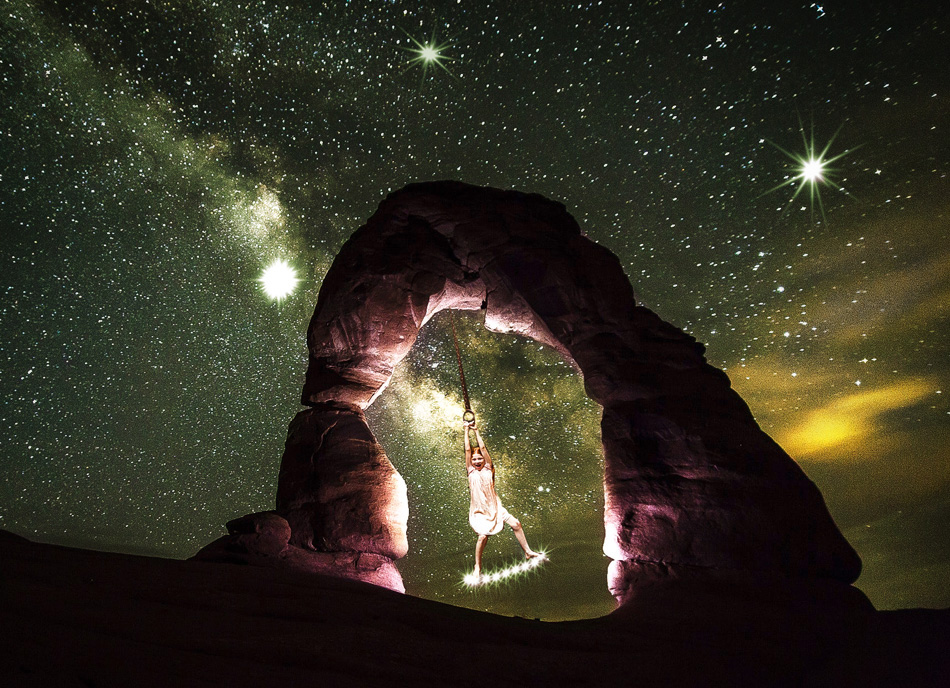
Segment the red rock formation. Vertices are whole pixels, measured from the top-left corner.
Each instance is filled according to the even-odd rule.
[[[280,471],[277,501],[278,511],[286,517],[292,529],[291,544],[307,549],[326,552],[347,551],[369,552],[394,559],[404,556],[408,549],[406,534],[408,507],[405,483],[390,462],[368,428],[362,410],[353,406],[323,403],[298,414],[291,424]]]
[[[446,182],[414,184],[389,196],[365,225],[345,244],[326,277],[308,330],[309,364],[301,402],[311,407],[293,422],[279,480],[277,510],[291,523],[291,543],[306,550],[367,552],[395,559],[405,553],[405,486],[371,435],[361,411],[383,390],[427,319],[442,309],[486,309],[486,326],[495,331],[517,332],[554,347],[581,369],[588,395],[603,407],[602,433],[606,462],[605,552],[613,559],[608,584],[620,602],[630,597],[632,582],[661,567],[753,571],[854,582],[861,562],[834,524],[816,487],[782,449],[762,432],[723,372],[707,364],[702,344],[636,303],[632,288],[615,255],[584,237],[564,206],[539,196]]]
[[[407,553],[406,525],[409,510],[405,484],[369,430],[361,408],[349,405],[323,403],[299,413],[290,425],[279,477],[278,510],[249,515],[227,523],[229,535],[209,544],[194,557],[199,560],[239,563],[345,576],[404,592],[403,580],[392,561]]]
[[[247,565],[336,576],[362,581],[401,592],[405,592],[401,577],[391,558],[378,554],[353,551],[321,552],[296,546],[290,543],[291,529],[288,522],[274,512],[262,512],[241,517],[227,523],[228,534],[207,545],[192,558],[198,561]]]

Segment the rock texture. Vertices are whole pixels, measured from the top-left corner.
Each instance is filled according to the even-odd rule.
[[[308,331],[309,363],[301,402],[313,408],[295,419],[281,467],[277,510],[291,525],[290,543],[307,550],[368,552],[395,559],[405,552],[405,489],[359,413],[381,393],[427,319],[441,309],[486,309],[486,326],[495,331],[517,332],[557,349],[581,370],[588,395],[603,407],[602,434],[605,457],[605,553],[613,559],[608,584],[620,602],[628,601],[645,565],[652,576],[656,566],[761,572],[853,582],[860,572],[860,560],[834,524],[816,487],[778,445],[762,432],[723,372],[706,364],[703,346],[638,303],[616,256],[585,237],[564,206],[539,196],[446,182],[415,184],[390,195],[342,248],[324,281]]]
[[[265,512],[236,519],[226,524],[230,534],[212,543],[196,554],[195,559],[284,568],[343,576],[405,592],[403,581],[392,560],[406,555],[408,547],[406,532],[408,505],[405,484],[371,434],[361,408],[344,404],[322,403],[299,413],[291,423],[281,467],[277,500],[278,512]]]
[[[324,552],[341,551],[369,552],[394,559],[404,556],[408,550],[406,527],[408,504],[405,484],[368,428],[364,414],[359,407],[322,402],[298,414],[291,424],[282,461],[278,482],[277,509],[291,523],[291,545]]]
[[[226,526],[229,534],[211,543],[198,552],[192,559],[198,561],[247,565],[343,577],[361,581],[405,593],[402,579],[391,558],[377,554],[353,551],[320,552],[290,544],[291,529],[288,522],[274,512],[263,512],[245,516],[228,522]]]

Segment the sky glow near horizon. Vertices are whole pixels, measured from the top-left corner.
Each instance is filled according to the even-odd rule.
[[[865,560],[859,585],[878,607],[949,606],[950,548],[950,226],[950,109],[943,67],[950,9],[739,2],[707,8],[615,3],[353,3],[319,10],[288,3],[116,3],[11,0],[0,18],[0,220],[3,479],[0,483],[0,527],[41,541],[184,558],[225,532],[223,524],[239,515],[273,508],[280,458],[289,422],[297,412],[306,363],[306,329],[325,273],[342,245],[388,193],[413,182],[443,178],[540,194],[565,204],[588,237],[617,254],[643,304],[706,344],[708,361],[726,372],[762,427],[792,455],[821,490],[837,523]],[[369,414],[373,430],[409,487],[411,552],[398,563],[411,594],[525,618],[576,618],[607,613],[599,412],[571,367],[537,343],[485,331],[476,312],[456,317],[472,403],[497,466],[500,498],[524,524],[531,545],[553,552],[542,573],[472,594],[457,583],[474,560],[459,428],[448,417],[462,406],[448,317],[433,317]],[[300,281],[276,303],[262,296],[261,271],[279,255]],[[521,551],[507,532],[488,541],[486,569]]]

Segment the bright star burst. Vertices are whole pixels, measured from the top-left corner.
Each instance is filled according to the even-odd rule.
[[[823,175],[825,163],[822,159],[810,159],[804,162],[801,172],[801,177],[808,182],[814,183],[823,179]]]
[[[276,259],[267,267],[258,280],[261,284],[266,295],[273,300],[281,300],[292,294],[300,280],[296,277],[296,271],[284,260]]]
[[[451,40],[439,44],[436,40],[434,32],[432,37],[427,43],[422,43],[409,35],[410,40],[418,47],[414,48],[404,48],[416,55],[408,61],[410,67],[417,64],[422,66],[423,73],[422,78],[426,77],[430,66],[434,66],[440,68],[448,74],[454,77],[448,69],[443,63],[453,61],[454,58],[447,57],[443,53],[451,44]]]
[[[831,176],[838,171],[828,165],[855,151],[857,147],[849,149],[831,157],[826,157],[841,128],[839,128],[820,152],[816,154],[816,148],[813,122],[811,128],[810,136],[806,136],[803,124],[799,116],[799,126],[803,141],[804,155],[794,154],[771,141],[767,142],[778,149],[794,162],[797,173],[783,182],[768,190],[764,195],[790,185],[797,184],[793,195],[783,211],[787,210],[806,186],[809,191],[809,199],[813,220],[816,199],[823,220],[827,222],[820,190],[821,185],[829,185],[850,196],[846,190],[834,181]]]

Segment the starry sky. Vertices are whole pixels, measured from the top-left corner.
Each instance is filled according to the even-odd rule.
[[[859,586],[879,608],[950,606],[950,291],[948,10],[932,3],[439,1],[328,2],[7,0],[0,9],[0,460],[0,527],[40,541],[184,559],[218,536],[233,517],[272,508],[287,425],[297,411],[306,363],[305,332],[323,277],[341,245],[388,193],[416,181],[448,179],[542,194],[565,204],[590,238],[618,254],[642,303],[708,345],[708,361],[725,370],[761,424],[818,484],[837,523],[865,561]],[[476,312],[456,318],[472,401],[497,464],[500,497],[552,561],[516,582],[473,592],[461,586],[474,548],[456,415],[461,402],[447,313],[428,323],[385,394],[367,412],[372,427],[409,487],[411,552],[399,562],[409,593],[479,609],[548,620],[596,616],[610,610],[603,539],[599,412],[571,367],[537,343],[486,332]],[[286,260],[301,281],[285,299],[268,298],[259,277],[274,260]],[[485,556],[489,569],[517,559],[518,547],[508,534],[492,538]],[[802,174],[809,156],[824,163],[816,180]]]

